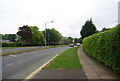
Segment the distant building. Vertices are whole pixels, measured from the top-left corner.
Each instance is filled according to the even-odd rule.
[[[0,39],[0,43],[9,42],[11,41],[9,40],[4,40]]]
[[[118,3],[118,24],[120,24],[120,0]]]

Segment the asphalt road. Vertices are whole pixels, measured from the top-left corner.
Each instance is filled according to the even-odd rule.
[[[8,52],[17,51],[25,50],[37,48],[47,48],[44,46],[40,46],[42,47],[25,47],[21,48],[23,47],[19,48],[15,48],[7,49],[2,49],[2,53]]]
[[[27,77],[27,76],[33,72],[38,68],[41,66],[53,57],[58,54],[71,47],[56,47],[58,48],[53,48],[40,50],[29,52],[17,54],[4,56],[2,58],[2,74],[3,72],[2,77],[4,79],[23,79]]]

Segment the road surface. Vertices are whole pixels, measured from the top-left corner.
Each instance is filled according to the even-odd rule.
[[[2,58],[2,72],[3,70],[2,74],[3,73],[2,75],[3,79],[23,79],[25,78],[34,71],[45,63],[53,57],[58,54],[71,47],[56,47],[58,48],[53,48],[40,50],[29,52],[17,54],[10,55],[4,56]]]
[[[2,49],[2,53],[15,51],[27,50],[31,49],[40,48],[47,48],[44,46],[40,46],[42,47],[26,47],[14,48],[6,49]]]

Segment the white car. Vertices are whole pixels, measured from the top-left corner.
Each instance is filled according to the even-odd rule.
[[[76,46],[80,46],[80,43],[77,43]]]
[[[70,44],[70,47],[74,47],[74,44]]]

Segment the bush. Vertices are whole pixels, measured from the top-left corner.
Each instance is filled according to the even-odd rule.
[[[2,43],[2,47],[16,47],[16,43],[6,42],[4,43]]]
[[[83,48],[86,53],[100,61],[105,64],[105,65],[110,67],[119,73],[120,73],[120,25],[117,25],[117,26],[109,30],[95,34],[92,35],[83,39]]]
[[[16,42],[4,42],[6,43],[2,43],[2,47],[16,47],[29,46],[41,46],[41,44],[34,44],[28,43]]]

